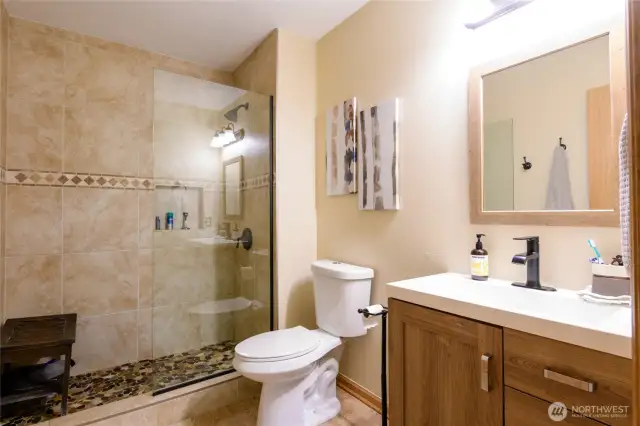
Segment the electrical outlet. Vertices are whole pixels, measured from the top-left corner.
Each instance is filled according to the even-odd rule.
[[[212,217],[208,216],[204,218],[204,226],[207,227],[207,228],[212,226]]]

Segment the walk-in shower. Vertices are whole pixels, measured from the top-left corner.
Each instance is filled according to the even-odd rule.
[[[153,71],[153,119],[149,113],[149,151],[131,142],[139,176],[106,176],[98,172],[82,181],[61,184],[66,204],[78,203],[76,216],[65,213],[65,220],[91,224],[113,214],[112,229],[78,227],[79,241],[95,244],[120,240],[135,247],[136,251],[115,250],[116,245],[97,253],[69,254],[64,267],[64,291],[64,313],[78,315],[78,329],[71,357],[77,362],[69,382],[68,415],[143,394],[154,395],[231,372],[235,343],[273,328],[273,218],[272,97],[157,69]],[[16,414],[3,414],[0,425],[26,426],[61,416],[61,396],[45,396],[38,407]],[[44,202],[62,190],[53,186],[41,187],[36,194]],[[10,190],[30,200],[34,186],[15,186]],[[24,313],[11,311],[12,317],[24,317],[38,313],[28,305]],[[222,131],[232,131],[220,145],[213,138]],[[99,231],[102,239],[89,238]],[[39,274],[40,279],[49,279],[47,274]]]

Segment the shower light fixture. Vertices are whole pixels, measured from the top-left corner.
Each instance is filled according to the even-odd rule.
[[[216,148],[221,148],[244,139],[245,132],[243,128],[238,131],[235,131],[233,124],[229,123],[228,125],[216,131],[209,146]]]

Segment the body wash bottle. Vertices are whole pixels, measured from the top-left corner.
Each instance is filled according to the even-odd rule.
[[[471,268],[471,276],[473,280],[486,281],[489,277],[489,260],[488,251],[483,248],[483,244],[481,239],[485,234],[476,234],[477,240],[475,248],[471,252],[470,260]]]

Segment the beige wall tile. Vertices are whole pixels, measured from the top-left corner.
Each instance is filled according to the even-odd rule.
[[[163,121],[154,121],[154,177],[171,178],[175,179],[212,181],[217,178],[220,168],[219,150],[209,147],[216,128],[194,124]]]
[[[76,313],[81,316],[101,315],[138,309],[138,262],[137,251],[111,251],[80,254],[66,254],[64,259],[63,278],[63,286],[64,298],[63,307],[65,313]]]
[[[144,73],[142,65],[138,55],[132,54],[114,49],[71,43],[66,43],[66,65],[65,69],[66,99],[67,107],[83,107],[90,103],[114,103],[129,112],[137,113],[141,106],[145,107],[146,88],[143,81],[151,76]]]
[[[139,248],[153,248],[153,232],[155,228],[154,202],[156,190],[151,191],[138,191],[139,215],[139,236],[138,238]],[[160,214],[161,219],[164,217]]]
[[[62,136],[63,106],[50,105],[20,98],[10,98],[8,102],[7,125],[7,156],[6,160],[7,168],[19,169],[55,171],[62,171],[62,149],[63,143]]]
[[[10,257],[6,259],[6,283],[5,292],[6,296],[7,318],[57,314],[61,313],[61,287],[62,255],[51,255],[49,256],[34,256]]]
[[[33,254],[47,254],[60,253],[62,249],[62,188],[18,186],[7,185],[7,216],[6,220],[9,225],[6,230],[6,255],[11,256]]]
[[[140,309],[153,307],[153,250],[147,249],[138,251],[138,261],[139,285],[138,306]]]
[[[153,308],[153,357],[155,358],[194,349],[201,347],[200,332],[198,325],[197,317],[188,310],[194,305],[185,304],[180,305],[173,305]]]
[[[109,250],[132,250],[137,248],[138,230],[138,191],[126,190],[104,190],[89,188],[64,188],[64,252],[79,252]]]
[[[203,301],[214,287],[213,247],[195,248],[179,248],[154,249],[153,288],[154,306],[160,306],[178,303],[197,303]],[[213,298],[212,294],[209,299]]]
[[[13,97],[22,97],[54,105],[62,105],[64,98],[64,42],[54,37],[29,31],[22,31],[21,25],[13,25],[17,21],[11,18],[10,40],[8,72],[8,96]]]
[[[145,132],[150,124],[141,122],[137,116],[131,114],[117,104],[99,103],[92,103],[82,107],[68,107],[65,114],[65,147],[64,158],[66,171],[87,172],[133,176],[137,175],[138,169],[138,146],[149,135]]]
[[[214,254],[214,265],[213,269],[214,277],[213,295],[208,295],[217,300],[236,297],[240,295],[239,289],[237,285],[237,276],[239,273],[239,265],[236,258],[240,253],[236,250],[235,245],[225,246],[216,246]]]
[[[71,372],[75,375],[119,365],[136,360],[137,356],[137,311],[120,313],[78,319],[76,343],[73,348],[73,357],[78,363]]]
[[[278,31],[274,29],[262,42],[236,69],[233,73],[234,84],[243,89],[269,95],[276,95],[276,76],[278,52]]]
[[[153,358],[153,348],[152,344],[153,328],[153,311],[150,307],[149,309],[142,309],[137,311],[138,319],[138,326],[137,330],[138,336],[138,360],[149,359]]]
[[[234,321],[232,313],[210,314],[202,313],[193,315],[193,320],[200,332],[200,342],[201,346],[205,346],[223,342],[233,340],[234,336]]]
[[[213,70],[201,65],[180,60],[167,56],[150,52],[144,52],[144,56],[148,67],[152,68],[156,68],[180,74],[203,79],[224,84],[233,84],[233,78],[231,72]]]

